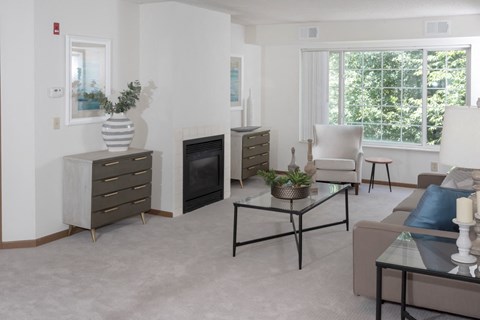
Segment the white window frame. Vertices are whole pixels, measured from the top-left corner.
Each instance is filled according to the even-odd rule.
[[[480,37],[467,37],[455,38],[451,38],[423,39],[414,39],[383,41],[360,41],[351,43],[347,42],[336,42],[312,44],[307,47],[303,47],[299,48],[299,53],[311,51],[342,51],[363,50],[367,51],[378,50],[403,50],[426,49],[433,50],[462,48],[467,50],[467,89],[466,104],[471,106],[471,101],[475,101],[480,95],[480,86],[473,86],[470,84],[480,82],[480,76],[471,71],[480,68],[480,59],[473,58],[480,56]],[[364,144],[368,146],[407,150],[415,150],[438,151],[438,146],[430,146],[423,143],[421,146],[407,145],[397,143],[393,144],[383,143],[373,143],[365,142]],[[299,135],[299,142],[306,142],[307,137]],[[299,132],[311,132],[301,127]],[[300,80],[300,90],[302,90],[303,83]],[[302,105],[302,97],[300,94],[300,105]],[[300,75],[301,80],[301,68],[299,68]],[[425,132],[422,136],[426,139]],[[302,107],[298,111],[302,113]],[[301,65],[301,54],[299,58]]]

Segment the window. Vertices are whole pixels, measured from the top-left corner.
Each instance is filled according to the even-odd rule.
[[[347,51],[328,51],[328,81],[318,84],[317,87],[326,86],[328,90],[328,103],[320,105],[328,109],[328,121],[322,119],[322,123],[338,124],[360,124],[364,126],[364,140],[374,143],[417,146],[438,145],[440,141],[444,108],[448,105],[466,105],[468,76],[467,67],[468,48],[443,49],[434,49]],[[310,52],[302,52],[307,56]],[[327,73],[327,69],[321,72]]]

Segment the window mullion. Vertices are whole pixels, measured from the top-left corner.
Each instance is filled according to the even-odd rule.
[[[422,72],[422,145],[424,148],[427,144],[427,80],[428,70],[427,66],[428,64],[427,55],[428,51],[425,49],[421,51],[423,52]]]
[[[339,55],[339,88],[338,115],[338,124],[344,124],[345,116],[345,96],[344,98],[345,92],[345,76],[344,55],[344,51],[341,51]]]

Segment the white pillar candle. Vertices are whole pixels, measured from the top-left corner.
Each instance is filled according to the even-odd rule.
[[[456,199],[456,217],[457,221],[465,223],[471,223],[473,220],[473,201],[470,199],[463,197]]]

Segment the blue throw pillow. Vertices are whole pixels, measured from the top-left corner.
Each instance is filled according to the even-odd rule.
[[[414,227],[450,231],[454,231],[458,232],[458,226],[452,222],[452,219],[456,217],[456,199],[462,197],[467,197],[473,192],[470,190],[466,190],[445,188],[435,185],[430,185],[425,191],[416,208],[411,213],[403,225]]]

